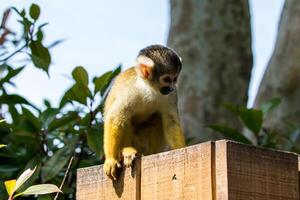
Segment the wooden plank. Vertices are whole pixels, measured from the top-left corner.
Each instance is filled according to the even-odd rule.
[[[148,156],[142,158],[141,195],[141,199],[146,200],[165,200],[188,199],[213,200],[213,191],[214,185],[213,181],[214,161],[214,142],[208,142],[185,148]]]
[[[259,148],[230,141],[222,140],[224,141],[217,141],[215,153],[216,157],[216,196],[217,200],[240,200],[244,199],[267,200],[299,200],[298,167],[298,158],[297,154]]]
[[[123,169],[120,173],[119,178],[117,182],[114,182],[107,177],[103,172],[102,166],[97,166],[79,169],[77,171],[77,183],[76,200],[112,200],[116,199],[133,200],[140,200],[140,180],[141,162],[141,158],[136,158],[134,166],[132,170],[131,168]]]

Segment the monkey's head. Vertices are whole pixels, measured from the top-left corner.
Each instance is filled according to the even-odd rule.
[[[182,66],[181,59],[175,51],[167,47],[160,45],[152,45],[140,50],[138,55],[137,60],[136,68],[138,75],[144,79],[148,80],[151,85],[155,88],[160,91],[160,94],[167,95],[175,91],[178,76],[181,70]]]

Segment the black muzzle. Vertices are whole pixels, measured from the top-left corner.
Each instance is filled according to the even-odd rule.
[[[161,94],[166,95],[167,95],[175,90],[173,89],[175,88],[169,87],[162,87],[160,90]]]

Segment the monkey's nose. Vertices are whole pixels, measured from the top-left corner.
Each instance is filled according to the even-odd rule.
[[[162,87],[160,90],[161,94],[166,95],[167,95],[175,90],[173,89],[175,88],[169,87]]]

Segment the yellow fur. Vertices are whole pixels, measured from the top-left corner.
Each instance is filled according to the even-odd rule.
[[[176,93],[168,95],[162,95],[145,80],[137,75],[135,68],[130,68],[117,77],[107,98],[104,111],[104,150],[106,158],[104,169],[105,173],[111,178],[116,180],[116,169],[120,161],[123,159],[125,165],[130,166],[136,154],[146,155],[160,152],[165,150],[167,146],[172,149],[184,147],[185,143],[184,137],[180,125],[177,109],[177,98]]]

